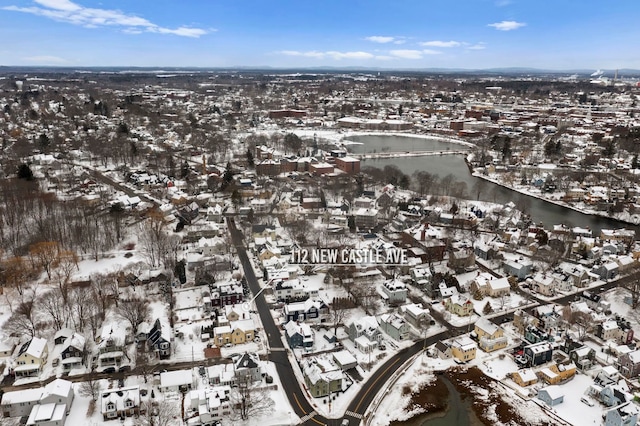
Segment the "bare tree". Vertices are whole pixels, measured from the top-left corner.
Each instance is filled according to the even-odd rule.
[[[354,307],[353,302],[348,298],[338,298],[334,297],[333,301],[330,307],[331,311],[330,310],[331,319],[333,323],[334,330],[334,334],[336,334],[338,326],[343,322],[346,316],[348,310]]]
[[[29,247],[29,255],[33,265],[38,267],[45,271],[49,280],[51,280],[52,269],[58,260],[58,258],[60,251],[60,247],[59,243],[52,241],[43,241],[45,242],[35,243]]]
[[[92,379],[81,383],[79,387],[79,394],[84,397],[91,397],[93,401],[97,400],[100,394],[102,387],[100,381]]]
[[[78,257],[75,252],[66,250],[61,250],[53,266],[52,274],[58,284],[61,293],[66,303],[68,295],[67,288],[71,280],[71,277],[74,271],[78,269]]]
[[[92,303],[91,296],[91,290],[79,287],[72,290],[69,295],[69,305],[71,313],[71,318],[76,330],[80,331],[84,329],[89,318],[90,311],[89,307]]]
[[[176,426],[182,424],[180,416],[180,412],[176,404],[170,401],[164,401],[161,403],[154,401],[146,401],[141,403],[141,414],[138,419],[140,426]]]
[[[245,420],[262,416],[269,413],[273,410],[274,403],[266,389],[262,387],[261,382],[253,382],[250,375],[241,375],[237,382],[237,386],[232,388],[230,395],[230,400],[232,407],[232,413],[230,417],[233,421]]]
[[[146,301],[135,297],[130,299],[122,300],[116,308],[115,311],[120,317],[129,323],[133,332],[135,333],[137,328],[140,324],[148,319],[151,313],[151,310]]]
[[[2,328],[9,336],[27,336],[31,338],[35,337],[37,332],[36,321],[36,311],[34,308],[34,302],[32,297],[31,299],[22,303],[17,307],[12,315],[6,321]]]
[[[37,299],[37,309],[51,321],[56,330],[60,330],[66,326],[69,318],[69,311],[59,288],[54,288],[54,289],[43,294]]]
[[[141,223],[138,238],[139,246],[142,253],[145,256],[151,267],[155,267],[159,266],[166,252],[168,241],[168,237],[164,229],[164,219],[161,212],[157,209],[149,212],[147,220]]]

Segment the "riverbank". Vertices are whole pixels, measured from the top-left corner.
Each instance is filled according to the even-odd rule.
[[[523,195],[556,205],[560,207],[567,208],[581,214],[617,221],[627,225],[638,226],[640,223],[640,215],[631,215],[627,212],[624,212],[625,216],[621,215],[612,215],[608,213],[582,209],[571,204],[558,200],[551,199],[512,185],[508,185],[500,180],[470,169],[471,174],[475,177],[490,182],[494,184]]]
[[[525,425],[538,426],[551,426],[556,424],[548,418],[536,412],[528,412],[526,403],[515,396],[506,393],[500,383],[487,376],[477,367],[463,368],[456,367],[445,371],[434,380],[424,384],[416,390],[406,386],[402,388],[403,395],[410,395],[410,399],[404,408],[408,412],[421,412],[405,420],[389,422],[393,426],[429,426],[432,422],[436,425],[458,426],[462,423],[469,426]],[[466,411],[466,419],[453,418],[449,419],[450,409],[462,409]],[[463,402],[456,407],[451,405],[456,396]],[[450,382],[457,395],[451,395],[446,381]]]

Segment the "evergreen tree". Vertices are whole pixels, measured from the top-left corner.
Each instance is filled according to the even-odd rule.
[[[250,167],[254,167],[254,159],[253,154],[250,148],[248,148],[246,154],[247,162],[249,166]]]
[[[34,180],[34,176],[33,173],[28,164],[24,163],[19,166],[17,173],[17,178],[22,179],[29,181],[30,181]]]

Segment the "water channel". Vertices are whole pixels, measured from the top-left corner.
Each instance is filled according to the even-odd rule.
[[[484,189],[480,192],[479,199],[483,201],[504,204],[512,200],[516,205],[527,205],[527,212],[536,223],[541,223],[548,228],[556,224],[563,224],[569,227],[577,226],[592,229],[594,237],[599,235],[601,229],[611,229],[624,228],[636,230],[636,235],[640,235],[640,226],[636,226],[605,217],[584,214],[577,211],[522,194],[485,180]],[[458,155],[443,155],[441,156],[411,157],[401,157],[363,160],[362,166],[370,166],[381,168],[387,165],[395,165],[406,174],[410,175],[417,170],[426,171],[442,178],[451,173],[456,180],[465,182],[469,193],[480,178],[472,176],[462,156]],[[432,150],[436,151],[457,150],[462,149],[462,145],[435,138],[424,138],[389,135],[359,135],[347,137],[349,141],[358,142],[347,147],[351,152],[358,153],[424,151]],[[475,198],[475,193],[468,197]]]

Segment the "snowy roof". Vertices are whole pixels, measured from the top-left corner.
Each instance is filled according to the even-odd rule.
[[[303,336],[311,336],[312,332],[310,326],[304,323],[298,323],[292,320],[284,325],[287,335],[290,337],[298,333]]]
[[[552,385],[542,389],[541,388],[539,392],[546,392],[552,400],[554,400],[560,398],[564,396],[564,393],[560,387],[556,385]]]
[[[537,376],[535,372],[531,369],[523,369],[513,373],[519,375],[522,381],[525,382],[535,381],[537,380]]]
[[[192,384],[193,380],[192,374],[190,370],[178,370],[172,371],[164,372],[160,374],[160,387],[171,387],[187,385]]]
[[[342,351],[335,352],[333,353],[333,357],[337,363],[341,365],[342,366],[351,364],[357,362],[356,358],[348,351],[346,350],[340,350]]]
[[[57,424],[63,420],[66,410],[66,404],[61,404],[49,403],[51,404],[35,405],[32,409],[26,424],[33,425],[46,422],[46,423]]]
[[[470,337],[466,336],[462,336],[452,341],[452,346],[455,346],[459,348],[464,351],[476,349],[477,345]]]
[[[251,319],[244,319],[246,320],[242,320],[232,321],[230,322],[230,326],[232,330],[241,329],[239,330],[246,331],[255,330],[255,324],[253,320]]]
[[[490,335],[492,335],[497,332],[500,328],[500,327],[493,323],[489,320],[485,318],[481,318],[476,321],[475,326],[482,330],[486,333]]]
[[[35,401],[39,401],[43,393],[43,388],[37,388],[35,389],[28,389],[13,391],[5,392],[2,396],[1,405],[17,404],[25,402]]]
[[[47,343],[46,339],[34,337],[29,344],[26,350],[26,354],[36,358],[41,358],[46,348]]]
[[[72,390],[72,382],[62,379],[56,379],[44,387],[44,392],[41,398],[44,398],[49,395],[53,395],[67,397]]]

